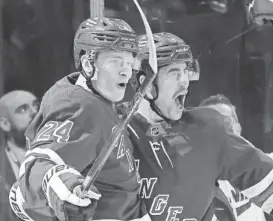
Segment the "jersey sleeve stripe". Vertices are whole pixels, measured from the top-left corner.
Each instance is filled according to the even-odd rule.
[[[26,164],[36,159],[37,158],[33,156],[29,156],[31,157],[26,158],[22,163],[20,167],[19,174],[19,178],[23,176],[25,173],[26,168]]]
[[[214,215],[213,216],[211,221],[219,221],[217,217]]]
[[[268,153],[267,155],[273,160],[273,153]]]
[[[130,124],[127,125],[129,126],[127,126],[138,139],[140,139],[136,132]]]
[[[143,216],[144,217],[134,219],[130,221],[151,221],[151,219],[149,215],[147,214]]]
[[[252,203],[252,202],[248,200],[247,199],[247,203],[245,200],[243,205],[242,203],[239,207],[239,204],[235,206],[238,206],[234,209],[236,209],[237,219],[238,217],[239,216],[251,207]]]
[[[271,170],[265,178],[264,178],[258,183],[253,186],[242,191],[243,194],[249,198],[253,198],[259,195],[264,191],[272,184],[273,180],[273,170]]]
[[[271,195],[263,204],[261,207],[263,211],[269,214],[270,214],[273,208],[273,195]]]
[[[25,200],[24,199],[18,183],[18,180],[17,182],[13,184],[9,193],[9,200],[10,206],[15,214],[20,218],[22,218],[19,220],[23,220],[34,221],[27,213],[24,208],[23,205],[25,202]]]
[[[62,159],[56,152],[51,149],[47,148],[46,149],[38,148],[38,147],[31,150],[28,150],[26,154],[25,155],[26,159],[23,162],[20,168],[19,172],[19,176],[20,178],[23,174],[24,175],[26,168],[26,164],[38,158],[41,158],[50,160],[54,162],[59,165],[61,164],[65,164],[65,163]]]
[[[223,192],[227,198],[231,206],[234,213],[234,215],[237,219],[237,215],[236,208],[237,208],[236,201],[233,195],[237,193],[234,187],[227,181],[219,180],[218,183],[220,188]]]
[[[39,156],[39,154],[43,155],[47,155],[49,158],[51,160],[57,164],[65,164],[63,160],[56,152],[51,149],[47,148],[37,148],[39,147],[35,148],[31,150],[27,151],[26,155],[24,156],[27,156],[33,153],[38,154]]]

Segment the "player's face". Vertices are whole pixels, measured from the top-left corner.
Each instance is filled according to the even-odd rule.
[[[113,51],[107,51],[99,53],[97,61],[95,63],[98,70],[97,80],[95,82],[95,86],[98,91],[107,99],[113,102],[117,102],[122,100],[124,96],[127,84],[132,75],[132,65],[134,61],[133,55],[131,52]]]
[[[188,90],[189,83],[189,79],[188,74],[186,68],[187,67],[185,62],[177,62],[179,63],[172,64],[161,68],[159,71],[157,80],[159,93],[158,94],[158,99],[154,102],[161,110],[162,114],[172,120],[177,120],[181,118],[184,107],[184,103]]]

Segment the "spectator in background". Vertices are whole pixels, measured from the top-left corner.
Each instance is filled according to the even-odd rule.
[[[212,207],[214,208],[215,216],[221,221],[228,221],[232,220],[243,221],[268,221],[273,219],[263,212],[264,211],[252,203],[240,192],[234,189],[232,185],[227,181],[220,181],[216,183],[215,196]],[[213,108],[223,115],[225,116],[225,127],[231,130],[240,137],[242,128],[239,122],[235,107],[228,98],[221,94],[217,94],[209,97],[203,100],[200,104],[200,106],[207,106]]]
[[[25,91],[21,91],[12,91],[6,94],[0,98],[0,128],[3,132],[4,138],[4,146],[0,147],[0,212],[1,220],[10,221],[17,220],[16,216],[12,214],[8,199],[9,189],[18,178],[19,174],[19,168],[25,154],[26,150],[26,140],[24,134],[29,124],[37,113],[38,109],[38,101],[36,97],[32,93]]]
[[[242,128],[239,122],[238,117],[236,112],[236,108],[231,102],[228,98],[221,94],[217,94],[219,95],[214,95],[207,98],[202,101],[201,102],[199,106],[209,106],[213,108],[226,117],[225,123],[225,127],[232,130],[235,134],[240,135],[242,130]]]

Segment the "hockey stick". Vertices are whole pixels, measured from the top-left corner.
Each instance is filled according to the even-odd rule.
[[[142,10],[137,1],[138,0],[133,0],[136,5],[144,24],[148,39],[149,51],[149,63],[152,70],[151,71],[152,74],[146,77],[143,83],[134,96],[131,102],[131,107],[128,114],[125,119],[124,119],[118,124],[108,140],[105,143],[97,158],[95,159],[94,163],[88,173],[81,187],[81,196],[83,196],[85,192],[89,190],[92,185],[102,169],[114,148],[119,139],[122,132],[127,126],[137,109],[138,109],[139,105],[145,94],[147,89],[151,84],[155,78],[157,74],[157,63],[156,50],[154,41],[151,29],[145,16]]]

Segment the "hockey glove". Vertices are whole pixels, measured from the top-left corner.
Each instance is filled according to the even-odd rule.
[[[97,202],[101,196],[96,188],[92,187],[87,193],[80,198],[81,193],[80,186],[83,182],[84,178],[80,173],[71,167],[67,165],[58,165],[51,168],[45,175],[43,181],[42,187],[49,205],[53,210],[57,218],[61,221],[84,221],[91,220],[94,214]]]
[[[264,26],[273,25],[273,0],[254,0],[249,4],[248,9],[248,15],[251,20],[257,25],[260,26]]]

